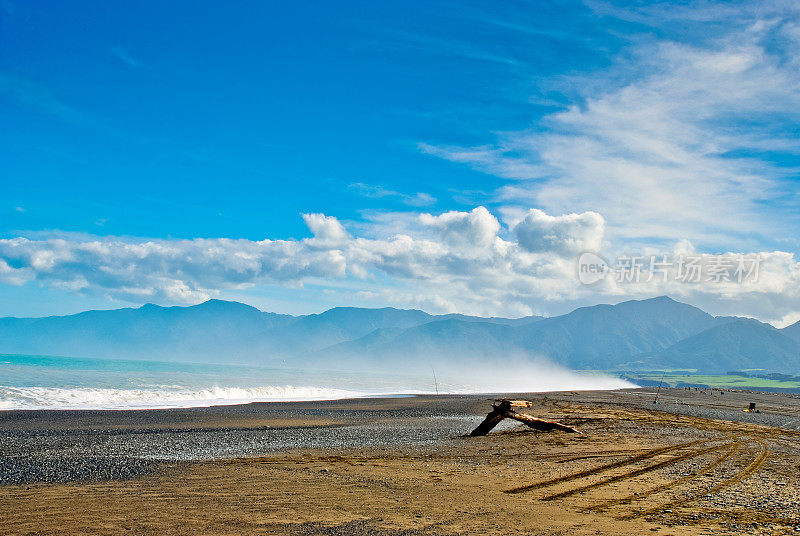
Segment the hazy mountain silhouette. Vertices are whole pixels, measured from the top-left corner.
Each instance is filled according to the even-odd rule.
[[[0,351],[7,353],[47,354],[88,357],[185,359],[195,357],[207,360],[245,357],[241,350],[251,341],[258,340],[261,335],[294,321],[294,317],[264,312],[242,303],[211,300],[198,305],[187,307],[162,307],[148,303],[140,307],[105,311],[89,311],[73,315],[38,318],[0,318]]]
[[[734,317],[714,317],[695,307],[664,297],[581,308],[567,314],[551,318],[529,317],[520,319],[484,318],[456,314],[433,315],[417,310],[338,307],[319,314],[296,316],[267,313],[242,303],[213,300],[191,307],[164,307],[148,304],[141,307],[40,318],[0,318],[0,352],[8,353],[217,362],[242,362],[316,367],[376,366],[386,362],[414,367],[432,363],[466,364],[471,360],[530,359],[545,358],[574,369],[661,368],[691,368],[706,372],[723,372],[736,369],[759,368],[779,372],[800,371],[800,322],[781,331],[760,322]]]
[[[799,348],[797,342],[778,329],[753,319],[739,318],[711,328],[677,343],[660,353],[653,361],[665,366],[683,368],[700,368],[709,373],[724,373],[731,370],[750,369],[764,369],[769,371],[796,372],[800,369]]]
[[[663,350],[682,339],[700,332],[714,324],[714,317],[695,307],[662,296],[647,300],[623,302],[617,305],[602,305],[580,308],[568,314],[543,320],[535,324],[518,328],[515,336],[520,347],[549,357],[572,368],[587,369],[612,369],[638,355]]]

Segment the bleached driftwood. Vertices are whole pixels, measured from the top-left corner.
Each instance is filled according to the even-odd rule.
[[[492,410],[482,422],[471,432],[470,436],[482,436],[487,434],[498,424],[505,418],[510,418],[523,423],[530,427],[540,431],[547,431],[558,430],[573,433],[580,433],[577,429],[560,423],[541,419],[522,413],[513,410],[514,407],[531,407],[532,403],[528,401],[514,401],[506,399],[502,399],[493,401]]]

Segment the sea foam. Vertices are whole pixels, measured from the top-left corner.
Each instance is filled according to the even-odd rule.
[[[267,386],[247,388],[231,387],[214,387],[196,390],[167,388],[157,389],[124,389],[80,387],[72,388],[38,387],[20,387],[0,386],[0,410],[37,409],[149,409],[179,407],[200,407],[258,402],[329,400],[360,397],[366,396],[366,393],[340,389],[285,385],[287,386]]]

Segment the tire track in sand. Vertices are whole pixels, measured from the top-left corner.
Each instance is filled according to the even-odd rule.
[[[621,504],[625,504],[646,499],[653,495],[674,487],[682,485],[692,481],[712,471],[733,456],[741,448],[741,441],[736,440],[736,442],[723,445],[729,447],[727,451],[697,472],[693,474],[685,476],[673,481],[666,483],[636,495],[632,494],[624,497],[612,499],[586,508],[583,511],[591,511],[600,512],[617,505]]]
[[[656,514],[661,512],[666,508],[671,508],[681,506],[699,500],[705,495],[719,491],[732,486],[745,479],[760,469],[769,457],[770,451],[766,443],[763,439],[756,439],[761,448],[758,455],[748,466],[731,477],[723,480],[712,486],[690,496],[668,502],[657,507],[631,513],[615,518],[619,520],[629,520]]]
[[[575,480],[628,465],[663,454],[674,451],[713,441],[712,439],[703,439],[649,450],[641,454],[633,456],[628,458],[575,473],[551,479],[528,485],[510,489],[505,491],[505,493],[512,494],[522,493]]]
[[[693,451],[673,457],[667,460],[618,475],[613,476],[597,482],[592,483],[576,488],[552,494],[540,499],[544,501],[549,501],[567,497],[616,482],[649,473],[656,470],[693,458],[729,447],[733,443],[726,443],[721,445],[717,445],[703,449]]]

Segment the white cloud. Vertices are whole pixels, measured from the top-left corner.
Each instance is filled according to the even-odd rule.
[[[781,317],[781,318],[774,321],[772,323],[775,327],[780,329],[794,324],[800,321],[800,311],[793,311],[786,314]]]
[[[510,227],[504,226],[483,206],[468,212],[452,211],[437,215],[417,214],[417,226],[410,225],[404,232],[371,237],[353,236],[336,218],[317,213],[303,216],[313,236],[302,240],[248,240],[238,239],[150,240],[115,237],[74,236],[0,239],[0,282],[13,285],[36,284],[78,293],[102,295],[134,302],[195,303],[224,292],[246,293],[251,287],[279,285],[292,288],[309,285],[344,303],[421,307],[436,313],[448,311],[486,315],[520,315],[564,312],[564,307],[667,294],[724,314],[747,314],[771,321],[800,308],[800,264],[791,252],[763,252],[759,280],[745,284],[686,284],[659,280],[622,284],[610,279],[592,286],[580,285],[577,276],[577,253],[585,249],[603,251],[603,217],[593,212],[554,216],[532,209]],[[672,255],[694,251],[692,244],[683,241],[663,253]]]
[[[342,225],[336,218],[317,213],[318,214],[303,214],[304,221],[311,231],[315,238],[322,240],[329,241],[340,242],[348,238],[347,232]]]
[[[381,186],[357,182],[349,185],[350,188],[356,191],[364,197],[377,199],[382,198],[396,198],[406,205],[415,207],[419,207],[431,205],[436,202],[436,198],[429,194],[424,192],[418,192],[414,194],[406,194],[385,188]]]
[[[22,285],[34,278],[34,274],[32,270],[24,268],[15,268],[11,266],[4,260],[0,258],[0,283],[14,285]]]
[[[606,72],[593,72],[588,77],[572,76],[560,80],[567,91],[582,93],[573,105],[550,115],[527,131],[502,133],[495,143],[472,147],[420,144],[420,150],[510,180],[496,195],[503,203],[540,207],[552,214],[593,211],[603,214],[607,221],[610,239],[618,243],[636,239],[662,243],[686,238],[705,245],[736,247],[783,238],[794,241],[799,202],[794,167],[780,164],[783,157],[793,161],[800,150],[795,126],[800,116],[800,38],[797,7],[772,3],[762,10],[747,6],[726,6],[727,30],[700,40],[685,40],[679,32],[672,38],[654,42],[652,34],[635,38]],[[656,24],[659,17],[638,11],[607,8],[610,13]],[[710,13],[699,14],[694,10],[679,10],[687,17],[712,18]]]
[[[602,247],[605,225],[605,220],[601,215],[594,212],[587,212],[580,214],[568,214],[560,216],[551,216],[538,209],[531,209],[525,217],[514,227],[514,231],[521,246],[529,251],[538,252],[553,252],[563,255],[577,255],[586,251],[598,252]]]
[[[428,214],[420,214],[419,219],[424,226],[438,230],[440,237],[446,242],[458,246],[468,246],[486,247],[494,241],[500,228],[500,224],[494,216],[484,207],[478,207],[469,212],[452,211],[436,216]]]

